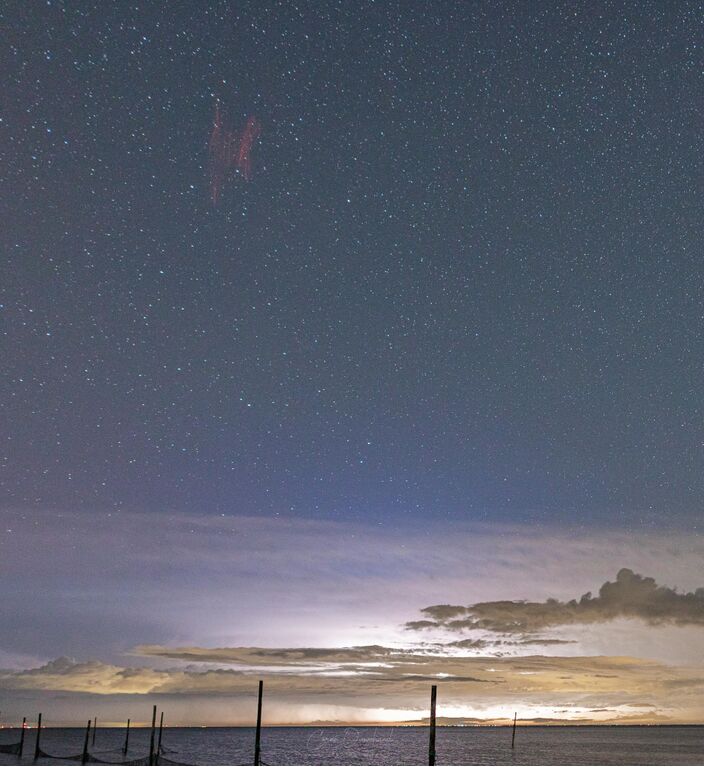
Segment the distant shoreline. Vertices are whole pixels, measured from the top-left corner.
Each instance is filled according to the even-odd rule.
[[[651,724],[583,723],[529,723],[519,724],[519,728],[621,728],[704,728],[704,723],[657,723]],[[338,729],[342,728],[357,729],[421,728],[428,727],[428,723],[411,724],[405,723],[338,724],[330,723],[312,724],[283,724],[265,725],[262,729]],[[253,725],[173,725],[166,727],[169,731],[207,729],[255,729]],[[489,724],[438,724],[436,729],[512,729],[512,724],[493,725]],[[71,730],[84,731],[86,726],[74,725],[42,725],[42,730]],[[124,729],[124,725],[116,724],[98,725],[97,730],[116,730]],[[131,723],[131,729],[147,730],[151,729],[151,724],[139,724]],[[0,732],[22,729],[19,724],[0,727]],[[27,731],[36,731],[36,726],[26,728]]]

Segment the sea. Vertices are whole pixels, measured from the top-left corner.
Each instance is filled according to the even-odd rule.
[[[514,749],[511,749],[511,727],[438,727],[436,737],[436,765],[704,765],[704,726],[525,726],[517,729]],[[262,730],[261,763],[268,765],[428,765],[428,729],[423,727],[267,727]],[[253,761],[255,728],[203,728],[166,728],[163,734],[163,764],[212,765],[252,765]],[[127,756],[122,755],[125,733],[117,728],[97,728],[95,744],[90,743],[91,763],[137,763],[149,754],[150,730],[142,728],[131,729]],[[84,742],[84,732],[76,728],[47,728],[42,730],[40,748],[53,758],[41,757],[36,764],[79,764]],[[33,763],[35,730],[27,730],[23,758],[0,752],[0,765]],[[0,729],[0,747],[19,741],[19,730]]]

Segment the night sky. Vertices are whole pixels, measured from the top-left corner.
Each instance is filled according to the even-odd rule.
[[[402,626],[427,605],[493,599],[572,599],[630,567],[670,586],[699,587],[704,547],[698,536],[704,480],[701,380],[704,355],[703,221],[704,11],[699,2],[332,2],[117,2],[8,0],[1,9],[3,94],[0,106],[0,350],[0,569],[6,584],[0,667],[25,669],[60,656],[116,662],[137,645],[285,646],[415,641]],[[216,118],[238,141],[251,118],[260,128],[243,163],[225,168],[212,151]],[[688,630],[670,626],[657,647],[678,647],[663,658],[648,644],[644,656],[679,664],[694,640],[672,640],[686,630],[701,641],[704,605]],[[464,557],[479,556],[478,534],[496,556],[470,573]],[[646,618],[627,636],[650,636]],[[213,162],[222,184],[213,200]],[[266,606],[283,605],[274,625]],[[422,569],[420,586],[406,553]],[[546,554],[569,544],[574,554]]]

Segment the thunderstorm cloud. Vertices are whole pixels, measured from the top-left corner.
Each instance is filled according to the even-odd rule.
[[[658,585],[653,578],[640,575],[624,567],[618,572],[615,582],[607,582],[602,585],[597,596],[587,593],[580,598],[567,601],[550,599],[540,602],[504,600],[474,603],[467,606],[444,604],[428,606],[421,611],[425,617],[421,620],[408,622],[405,627],[411,630],[440,628],[452,631],[482,630],[505,634],[530,634],[551,628],[576,624],[602,623],[620,618],[637,619],[651,625],[663,624],[704,626],[704,588],[697,588],[694,592],[682,593],[673,588]]]

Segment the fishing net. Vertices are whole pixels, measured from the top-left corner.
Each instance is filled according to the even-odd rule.
[[[105,765],[121,765],[125,767],[148,765],[152,764],[148,756],[138,758],[131,760],[118,760],[102,759],[90,753],[84,756],[84,753],[69,755],[58,755],[50,754],[39,748],[37,754],[39,758],[64,761],[69,761],[88,764]]]
[[[50,754],[46,752],[41,748],[37,748],[36,753],[39,758],[67,761],[76,761],[80,762],[83,757],[82,753],[70,755],[56,755]]]
[[[110,765],[136,766],[141,765],[150,765],[151,763],[148,756],[126,761],[116,761],[100,759],[90,754],[89,754],[86,762],[87,764]]]

